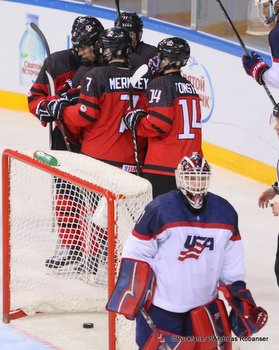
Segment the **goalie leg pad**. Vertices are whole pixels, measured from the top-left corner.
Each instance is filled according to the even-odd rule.
[[[149,308],[152,300],[155,287],[155,275],[151,267],[147,262],[131,259],[123,258],[121,262],[119,276],[113,292],[106,307],[107,310],[121,314],[125,316],[129,319],[134,319],[139,310],[143,307]]]
[[[192,327],[190,315],[190,311],[182,313],[172,312],[158,307],[152,304],[147,312],[153,323],[160,332],[164,333],[164,338],[167,343],[171,341],[178,346],[179,345],[179,349],[185,349],[181,347],[183,342],[183,346],[187,345],[186,349],[191,349],[193,340],[192,337]],[[136,342],[139,348],[142,349],[148,341],[152,333],[152,326],[145,318],[142,313],[138,313],[136,317]],[[166,335],[175,336],[174,338],[167,340]],[[154,331],[156,337],[156,331]],[[151,338],[149,341],[151,342]],[[179,344],[180,340],[181,344]]]
[[[195,342],[191,340],[193,339],[190,337],[186,337],[178,336],[175,334],[158,329],[166,345],[166,349],[171,350],[171,349],[180,350],[192,350],[196,349],[195,346]],[[142,350],[156,350],[161,349],[160,346],[162,344],[162,340],[157,337],[153,332],[148,339],[147,340],[147,341],[141,349]],[[163,346],[162,349],[164,349]]]
[[[212,349],[221,348],[225,350],[232,350],[232,344],[230,340],[231,334],[231,329],[229,319],[227,313],[226,308],[222,300],[216,299],[211,302],[205,305],[199,307],[191,311],[191,315],[193,331],[193,335],[195,339],[197,339],[195,350],[208,350]]]
[[[63,180],[59,178],[55,178],[55,214],[57,225],[59,229],[59,236],[62,245],[68,246],[80,245],[81,236],[81,230],[80,221],[81,213],[85,211],[81,195],[78,188]]]

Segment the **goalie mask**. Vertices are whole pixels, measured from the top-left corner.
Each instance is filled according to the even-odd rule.
[[[74,52],[80,60],[80,56],[78,54],[79,50],[86,47],[90,47],[93,53],[96,55],[95,50],[95,46],[97,41],[100,34],[104,29],[103,25],[101,23],[97,18],[89,16],[80,16],[75,19],[72,28],[71,35],[71,39],[73,47]],[[83,64],[88,64],[93,63],[81,58]]]
[[[115,58],[126,58],[131,49],[131,39],[129,33],[125,28],[120,28],[114,27],[105,30],[100,34],[98,44],[100,53],[103,57],[104,61],[108,62]]]
[[[202,208],[205,196],[206,196],[209,185],[211,172],[210,167],[205,158],[197,153],[193,153],[190,157],[186,156],[181,160],[175,172],[176,184],[177,188],[183,193],[190,205],[193,209],[198,210]]]
[[[274,22],[278,14],[279,10],[279,1],[277,0],[255,0],[255,4],[257,8],[257,14],[260,21],[267,25],[269,25],[273,22]]]
[[[157,47],[158,55],[162,62],[166,57],[168,60],[168,64],[162,66],[162,69],[165,70],[172,68],[180,68],[186,65],[188,60],[190,56],[190,47],[187,41],[181,38],[175,37],[171,37],[160,41]]]

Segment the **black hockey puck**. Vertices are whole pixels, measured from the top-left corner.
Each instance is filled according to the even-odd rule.
[[[89,322],[85,322],[87,323],[83,323],[83,328],[87,328],[87,329],[95,327],[94,326],[94,324]]]

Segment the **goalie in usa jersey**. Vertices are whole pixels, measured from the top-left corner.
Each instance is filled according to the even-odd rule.
[[[171,349],[232,349],[231,338],[231,329],[237,337],[251,336],[262,328],[267,321],[267,312],[256,304],[245,282],[244,250],[238,227],[238,214],[228,201],[218,195],[208,192],[211,170],[206,160],[196,152],[181,159],[175,172],[176,176],[177,189],[157,197],[147,205],[126,242],[123,249],[120,271],[116,285],[107,305],[107,310],[123,314],[129,319],[136,319],[136,342],[140,350]],[[231,308],[229,317],[223,302],[218,296],[218,290],[223,293]]]
[[[276,24],[269,33],[268,38],[269,45],[272,61],[272,65],[270,68],[264,61],[260,55],[253,51],[251,52],[251,56],[244,55],[242,59],[243,66],[247,74],[253,78],[261,85],[264,83],[269,86],[279,88],[279,24],[278,20],[279,8],[279,0],[255,0],[255,4],[257,7],[259,20],[266,24],[268,26]]]

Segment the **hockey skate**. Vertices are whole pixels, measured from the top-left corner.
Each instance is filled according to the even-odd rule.
[[[77,263],[81,261],[82,257],[81,247],[79,246],[75,246],[69,247],[65,246],[61,246],[53,257],[47,259],[45,263],[46,267],[51,268],[57,269],[72,264]]]
[[[98,270],[99,262],[99,257],[95,255],[84,255],[82,260],[80,264],[74,269],[78,274],[87,274],[96,275]]]

